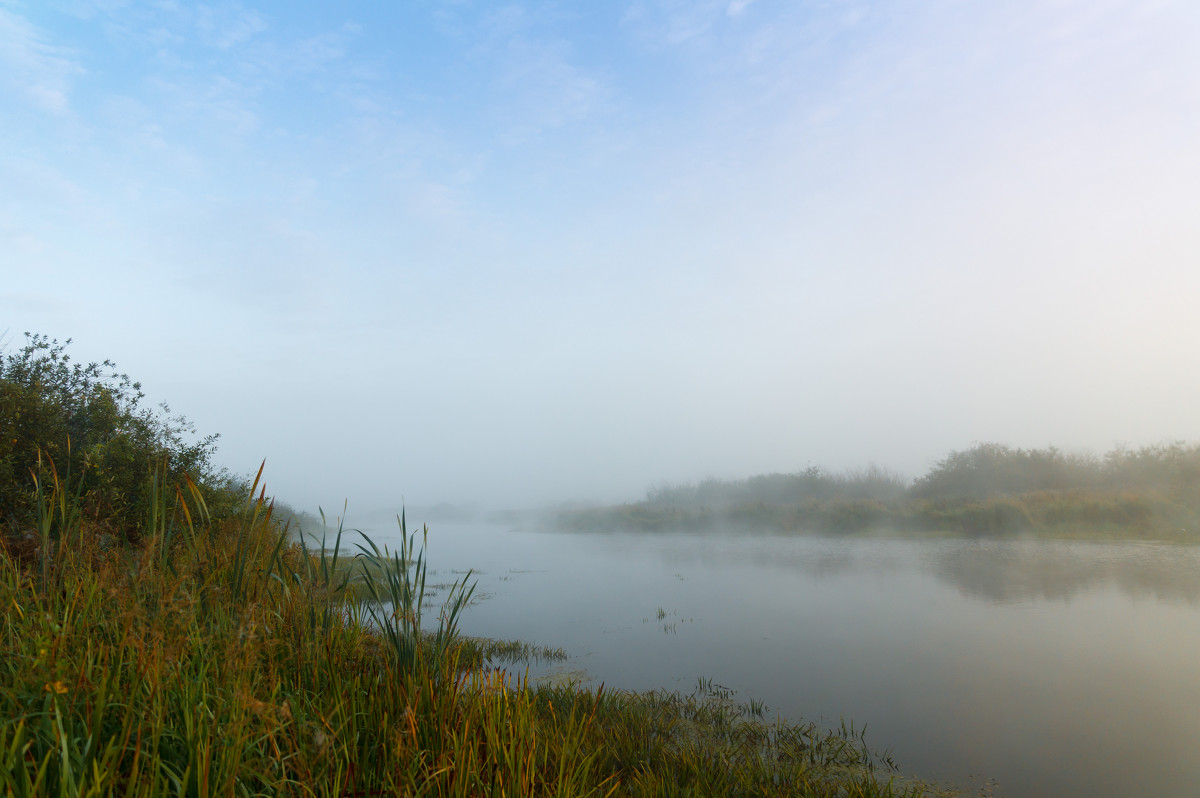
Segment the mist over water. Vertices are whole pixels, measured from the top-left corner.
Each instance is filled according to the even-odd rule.
[[[431,519],[430,560],[442,583],[476,568],[482,597],[463,619],[466,632],[567,648],[570,674],[619,687],[684,689],[708,677],[791,717],[856,718],[912,772],[976,786],[996,777],[1004,795],[1197,795],[1200,736],[1200,565],[1197,550],[1176,545],[770,535],[767,528],[1008,533],[1010,529],[1196,540],[1200,522],[1200,446],[1170,443],[1200,440],[1200,224],[1200,4],[1193,0],[1003,3],[920,0],[429,3],[137,2],[0,3],[0,348],[19,346],[25,330],[74,341],[73,363],[114,361],[144,386],[147,407],[163,401],[221,439],[220,464],[251,474],[265,458],[266,492],[305,510],[378,507],[459,503]],[[634,502],[618,520],[702,517],[710,532],[569,534],[470,520],[499,509]],[[360,522],[383,543],[396,532],[389,511]]]
[[[997,604],[1045,601],[1068,603],[1076,597],[1102,591],[1115,591],[1130,601],[1154,601],[1195,607],[1200,605],[1200,552],[1193,548],[1170,545],[1127,543],[1114,544],[1057,542],[1028,540],[1015,542],[980,541],[940,554],[931,570],[941,580],[956,587],[964,596]]]
[[[267,0],[201,6],[84,1],[8,4],[0,11],[0,252],[0,344],[28,330],[76,340],[78,362],[112,358],[145,386],[148,406],[167,400],[206,433],[222,433],[221,462],[249,473],[266,457],[270,490],[303,508],[459,501],[511,508],[567,500],[627,501],[654,484],[876,462],[912,478],[949,450],[985,441],[1086,451],[1199,437],[1200,349],[1196,111],[1200,16],[1193,0],[969,4],[948,0],[794,3],[631,0],[614,4],[361,3],[315,6]]]
[[[752,534],[742,530],[644,535],[564,533],[531,526],[441,522],[430,525],[429,559],[437,581],[451,581],[473,567],[483,598],[462,617],[465,634],[524,640],[566,649],[570,662],[532,665],[533,676],[576,679],[619,689],[665,689],[689,692],[704,678],[737,691],[737,700],[763,699],[772,715],[819,720],[835,727],[842,719],[868,724],[868,742],[893,753],[905,776],[936,778],[973,790],[994,786],[996,796],[1192,796],[1200,774],[1193,743],[1200,738],[1200,669],[1200,549],[1167,544],[823,537]],[[396,533],[383,526],[371,532],[378,541]]]

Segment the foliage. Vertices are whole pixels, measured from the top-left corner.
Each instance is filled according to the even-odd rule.
[[[874,466],[837,475],[815,466],[793,474],[770,474],[729,481],[711,479],[695,484],[657,487],[648,492],[646,501],[604,508],[587,508],[559,513],[558,524],[570,529],[697,530],[731,525],[789,532],[847,533],[881,531],[983,535],[1026,533],[1072,537],[1194,540],[1200,537],[1200,444],[1175,443],[1116,449],[1100,458],[1085,454],[1067,454],[1055,448],[1023,449],[988,442],[950,453],[910,486],[896,474]]]
[[[1101,482],[1100,463],[1095,458],[1065,454],[1053,447],[1042,450],[1015,449],[998,443],[983,443],[964,451],[951,452],[915,483],[911,494],[917,498],[962,499],[983,499],[991,496],[1018,494],[1036,490],[1057,490],[1098,486]]]
[[[395,795],[644,796],[670,794],[845,796],[924,795],[924,787],[893,784],[891,759],[874,755],[854,729],[824,730],[813,724],[764,723],[762,705],[739,708],[709,688],[686,698],[670,693],[630,694],[565,686],[535,686],[491,667],[494,658],[540,653],[522,646],[459,640],[457,622],[473,591],[464,579],[442,601],[434,631],[425,629],[425,548],[400,520],[401,546],[392,553],[366,538],[347,568],[341,521],[331,548],[324,534],[316,547],[278,520],[257,475],[246,491],[210,466],[215,435],[190,443],[187,420],[140,410],[141,388],[109,363],[74,366],[58,342],[33,335],[23,351],[0,361],[2,491],[19,535],[0,536],[0,794],[8,796]],[[99,530],[139,533],[105,538]]]
[[[1159,488],[1177,498],[1195,497],[1200,486],[1200,444],[1189,444],[1182,441],[1135,448],[1119,447],[1106,454],[1103,461],[1103,472],[1106,485],[1115,490],[1142,488]]]
[[[183,416],[173,415],[165,404],[157,411],[142,407],[142,386],[117,370],[111,361],[84,363],[73,362],[65,343],[27,332],[25,346],[11,355],[0,351],[0,507],[5,515],[0,520],[14,530],[27,529],[35,524],[36,504],[30,477],[53,464],[71,480],[80,497],[80,513],[96,524],[102,519],[111,530],[129,536],[144,525],[143,513],[147,505],[150,469],[158,469],[161,479],[179,484],[187,474],[214,511],[227,510],[238,489],[238,482],[211,462],[218,436],[196,437],[193,425]]]
[[[1003,497],[976,501],[925,503],[920,507],[918,517],[925,528],[952,530],[970,535],[1024,532],[1031,530],[1035,525],[1027,506],[1018,499]]]
[[[1040,491],[1102,491],[1111,492],[1154,489],[1178,495],[1195,494],[1200,486],[1200,445],[1176,442],[1133,449],[1118,447],[1101,458],[1080,454],[1067,454],[1053,447],[1042,449],[1019,449],[995,443],[983,443],[966,450],[952,452],[914,483],[911,494],[918,499],[980,499],[992,496],[1015,495]]]
[[[95,539],[82,533],[67,484],[51,479],[40,494],[41,516],[53,527],[40,570],[25,567],[0,551],[0,795],[220,795],[638,796],[665,795],[920,796],[925,788],[893,784],[890,759],[872,754],[854,729],[824,730],[812,724],[765,723],[763,706],[738,707],[710,685],[687,698],[671,693],[630,694],[565,686],[535,686],[491,667],[476,645],[465,655],[454,622],[468,587],[439,612],[439,632],[421,636],[423,552],[411,535],[398,555],[357,558],[358,570],[340,568],[343,527],[331,543],[310,549],[277,524],[261,490],[235,517],[214,520],[197,490],[151,492],[143,514],[159,519],[137,546],[96,547]],[[349,587],[354,578],[381,581],[395,599],[364,606]],[[409,622],[411,647],[379,632],[389,616]]]
[[[795,474],[768,474],[754,476],[744,480],[729,480],[707,479],[698,483],[673,486],[658,486],[648,491],[646,505],[658,507],[716,507],[734,504],[758,504],[770,505],[812,500],[842,499],[888,501],[897,499],[904,495],[908,483],[902,476],[873,464],[863,468],[835,474],[815,465]]]

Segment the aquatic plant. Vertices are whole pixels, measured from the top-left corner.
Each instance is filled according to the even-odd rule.
[[[893,782],[889,761],[873,755],[855,732],[761,721],[761,705],[744,711],[718,696],[585,690],[575,685],[535,685],[493,667],[493,659],[519,653],[515,647],[459,640],[458,619],[472,597],[469,573],[449,587],[432,630],[425,628],[428,530],[418,540],[399,517],[400,546],[392,552],[366,537],[350,557],[340,516],[331,542],[323,515],[319,543],[278,520],[259,471],[243,484],[209,468],[212,437],[188,445],[179,426],[137,410],[138,385],[96,366],[72,367],[58,343],[37,336],[21,354],[0,364],[0,497],[18,499],[0,532],[0,796],[412,795],[631,796],[673,794],[868,796],[925,794]]]
[[[889,762],[866,749],[860,733],[762,721],[762,706],[740,707],[715,694],[625,693],[567,685],[534,685],[490,666],[490,655],[458,639],[456,620],[471,592],[467,578],[457,583],[440,607],[436,630],[422,628],[426,535],[418,542],[399,519],[403,545],[391,553],[367,540],[345,569],[342,520],[330,545],[309,546],[273,520],[271,504],[257,481],[236,518],[215,519],[205,511],[203,496],[184,487],[157,490],[140,543],[102,548],[82,534],[68,481],[46,478],[39,501],[52,529],[49,555],[33,565],[0,552],[0,789],[4,795],[333,795],[366,794],[586,796],[684,794],[845,796],[922,795],[922,791],[893,783]],[[350,589],[356,579],[367,584],[366,594]]]

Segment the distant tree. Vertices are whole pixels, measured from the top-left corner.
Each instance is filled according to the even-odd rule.
[[[908,487],[908,481],[896,473],[874,464],[842,473],[831,473],[820,466],[810,466],[801,472],[761,474],[740,480],[707,479],[701,482],[674,486],[664,485],[652,487],[647,493],[647,504],[659,507],[721,508],[737,505],[789,506],[813,501],[852,500],[896,501],[903,498]]]
[[[879,501],[897,501],[905,496],[910,483],[906,478],[891,470],[872,463],[864,468],[858,468],[847,471],[837,477],[839,495],[850,499],[867,499]]]
[[[981,443],[963,451],[954,451],[940,461],[924,476],[916,480],[911,490],[912,496],[929,499],[977,499],[1000,495],[1017,494],[1035,491],[1096,488],[1103,478],[1100,463],[1094,458],[1081,455],[1068,455],[1055,448],[1023,450],[996,443]]]
[[[1155,487],[1195,499],[1200,495],[1200,445],[1179,441],[1171,443],[1146,446],[1136,449],[1118,447],[1104,457],[1104,477],[1111,488],[1120,489]]]

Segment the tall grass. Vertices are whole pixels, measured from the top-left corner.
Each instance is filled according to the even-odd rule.
[[[367,535],[362,535],[368,546],[358,545],[362,552],[363,576],[371,601],[368,612],[380,634],[390,647],[395,662],[399,668],[412,672],[419,668],[422,652],[428,650],[437,662],[449,657],[451,646],[456,642],[458,619],[474,593],[474,584],[468,585],[471,571],[453,584],[440,610],[436,630],[430,634],[424,634],[421,626],[426,588],[427,564],[424,550],[428,539],[428,527],[423,527],[421,548],[415,547],[415,533],[408,532],[405,516],[403,512],[398,519],[400,530],[399,547],[394,551],[381,550]]]
[[[258,474],[238,516],[215,521],[199,490],[153,478],[138,545],[106,545],[73,507],[72,483],[47,466],[38,490],[41,558],[20,559],[6,543],[0,556],[0,796],[412,795],[449,796],[769,795],[862,796],[922,794],[920,788],[893,785],[887,760],[873,756],[854,733],[762,721],[762,707],[747,712],[711,695],[637,694],[534,685],[492,668],[457,639],[457,621],[471,594],[469,579],[459,581],[441,603],[434,628],[424,628],[427,531],[416,537],[399,518],[401,545],[392,552],[365,538],[349,569],[341,520],[334,537],[312,547],[275,521]]]

